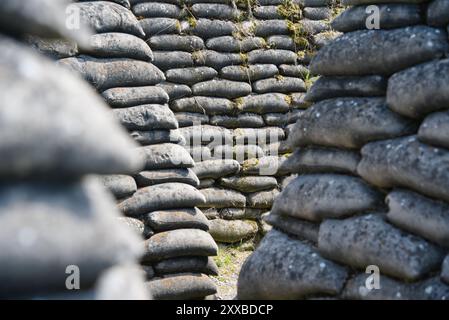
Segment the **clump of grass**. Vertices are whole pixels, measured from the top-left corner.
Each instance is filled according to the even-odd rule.
[[[298,21],[301,19],[302,15],[302,11],[301,7],[297,4],[293,3],[293,1],[291,0],[284,0],[282,4],[277,7],[277,12],[286,19],[290,21]]]

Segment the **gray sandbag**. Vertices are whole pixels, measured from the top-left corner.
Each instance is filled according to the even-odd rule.
[[[178,169],[162,169],[150,171],[143,171],[135,175],[135,179],[139,187],[144,187],[163,183],[174,182],[178,182],[188,184],[198,188],[199,184],[199,180],[193,171],[189,168],[180,168]]]
[[[212,159],[211,150],[207,147],[205,147],[201,145],[198,146],[186,147],[185,148],[189,153],[192,157],[196,163],[203,161],[211,160]]]
[[[212,187],[215,183],[215,181],[216,180],[207,178],[205,179],[200,180],[200,184],[198,188],[199,189],[207,188]]]
[[[133,35],[129,34],[114,32],[109,33],[97,34],[90,37],[89,42],[89,47],[84,50],[80,50],[81,52],[95,57],[114,58],[128,58],[146,61],[153,61],[153,55],[152,51],[145,41]]]
[[[239,17],[240,13],[237,9],[232,6],[223,4],[213,3],[197,3],[192,5],[191,11],[195,17],[222,20],[233,20]]]
[[[240,103],[239,107],[242,111],[247,112],[252,112],[260,114],[268,113],[273,112],[287,112],[290,108],[289,100],[287,95],[279,93],[267,93],[265,94],[255,95],[244,97]]]
[[[280,193],[278,189],[272,189],[274,190],[266,191],[261,191],[249,194],[247,198],[248,206],[252,208],[266,209],[270,209],[272,207],[273,203],[276,198]]]
[[[229,66],[225,67],[220,70],[220,77],[230,80],[237,81],[255,81],[261,79],[268,78],[274,76],[278,74],[278,69],[275,65],[269,64],[255,64],[257,65],[241,66]]]
[[[266,47],[266,43],[264,38],[258,37],[245,37],[242,39],[238,39],[233,36],[222,36],[220,37],[212,38],[207,40],[206,45],[207,49],[214,50],[220,52],[245,53],[257,49]]]
[[[204,49],[204,44],[203,40],[199,37],[195,36],[177,35],[156,35],[149,38],[149,43],[150,47],[154,50],[167,51],[184,51],[191,52],[199,50]]]
[[[153,63],[160,69],[165,71],[172,68],[182,68],[193,67],[194,63],[192,56],[189,52],[179,51],[153,51],[154,58]]]
[[[131,7],[130,1],[134,1],[132,0],[105,0],[107,1],[116,3],[123,6],[124,7],[128,9],[132,8]],[[85,2],[98,1],[100,0],[76,0],[73,2]]]
[[[387,215],[388,220],[402,229],[406,230],[445,247],[449,247],[449,206],[446,202],[432,200],[414,192],[403,190],[395,190],[387,196],[386,201],[389,207],[389,211]]]
[[[66,271],[67,266],[77,265],[83,273],[80,282],[81,287],[88,288],[93,284],[101,272],[114,265],[134,260],[142,253],[139,237],[130,229],[115,219],[119,214],[113,203],[112,197],[106,192],[97,178],[86,178],[79,181],[59,183],[34,182],[2,183],[0,187],[0,240],[1,245],[0,256],[0,277],[1,281],[0,296],[10,298],[22,294],[47,293],[67,290],[65,285],[67,276]]]
[[[425,26],[413,26],[389,30],[362,30],[345,34],[337,38],[328,45],[319,50],[311,62],[310,69],[313,74],[332,76],[389,75],[417,64],[441,57],[448,49],[447,34],[441,30]]]
[[[225,98],[232,99],[248,95],[252,92],[251,85],[243,82],[232,81],[226,80],[211,80],[209,81],[201,82],[196,84],[192,86],[192,91],[194,95],[203,96],[208,96]]]
[[[150,145],[164,143],[184,144],[185,143],[184,139],[177,130],[153,130],[149,131],[134,131],[129,134],[135,141],[144,146],[146,145]]]
[[[339,293],[343,287],[347,276],[347,271],[333,262],[323,258],[309,245],[288,236],[276,230],[271,230],[264,238],[255,252],[245,261],[240,272],[237,286],[239,299],[263,299],[267,300],[280,299],[300,299],[311,295],[326,294],[334,295]]]
[[[170,104],[171,109],[175,112],[192,112],[201,113],[209,115],[224,114],[231,114],[235,111],[236,107],[234,103],[229,99],[210,97],[195,96],[176,100]]]
[[[304,7],[302,13],[303,11],[304,18],[312,20],[331,20],[333,15],[332,9],[327,7]]]
[[[298,25],[301,31],[301,33],[305,34],[307,36],[311,36],[315,35],[319,33],[330,31],[330,27],[328,22],[329,21],[304,19],[300,21],[299,20]]]
[[[79,50],[77,42],[72,41],[63,40],[57,39],[47,39],[31,36],[26,36],[25,39],[26,43],[30,45],[34,49],[40,53],[54,60],[58,60],[75,56],[79,54]]]
[[[235,25],[231,21],[227,21],[213,20],[201,18],[196,21],[195,25],[190,27],[186,31],[205,39],[222,36],[231,35],[235,30]]]
[[[144,237],[145,231],[145,227],[144,223],[140,220],[136,218],[128,217],[118,217],[117,220],[128,227],[135,233],[141,237]]]
[[[140,37],[144,37],[145,34],[136,18],[131,11],[118,4],[107,1],[92,1],[90,2],[83,2],[71,4],[72,7],[79,10],[81,24],[88,26],[98,33],[118,32],[130,34]]]
[[[192,58],[193,58],[196,66],[206,66],[214,68],[215,70],[219,70],[226,66],[233,65],[239,65],[244,63],[244,56],[234,53],[224,53],[218,52],[211,50],[200,50],[202,51],[197,51],[192,54]]]
[[[256,6],[252,11],[254,16],[259,19],[265,20],[284,19],[283,15],[279,13],[279,10],[277,5],[272,5],[266,6],[262,5],[260,6]]]
[[[137,130],[166,129],[177,129],[178,125],[174,114],[167,105],[151,104],[141,105],[133,107],[114,109],[112,111],[115,117],[123,126],[129,130]]]
[[[158,262],[154,265],[154,268],[157,273],[161,275],[168,274],[176,274],[190,272],[207,274],[208,275],[218,275],[218,268],[213,258],[209,257],[181,257],[179,258],[174,258],[165,260]]]
[[[442,266],[441,279],[447,284],[449,284],[449,254],[444,260]]]
[[[345,299],[370,300],[446,300],[449,293],[449,287],[443,283],[436,277],[414,283],[403,283],[389,277],[381,276],[380,284],[381,288],[371,290],[367,289],[365,283],[370,275],[365,273],[366,274],[358,274],[348,281],[342,293],[342,297]]]
[[[290,34],[289,26],[288,24],[288,20],[284,19],[280,19],[278,20],[266,20],[258,21],[255,23],[254,34],[257,36],[263,37],[267,37],[273,35],[286,35]]]
[[[140,157],[144,162],[144,166],[145,170],[173,169],[174,168],[192,168],[195,164],[193,160],[189,154],[182,146],[170,143],[164,143],[166,144],[151,145],[144,147],[139,148],[138,151]]]
[[[192,142],[193,146],[204,145],[208,145],[208,147],[212,149],[213,147],[222,145],[223,144],[228,145],[232,145],[233,138],[232,131],[228,130],[229,129],[208,125],[196,125],[196,126],[180,128],[179,131],[184,137],[187,142]]]
[[[417,191],[422,194],[449,202],[449,170],[448,166],[449,162],[449,151],[446,149],[433,147],[419,142],[414,136],[371,143],[365,146],[362,150],[362,159],[358,167],[358,174],[371,184],[384,188],[389,188],[397,186],[402,186]]]
[[[312,175],[301,175],[294,179],[283,191],[280,196],[276,198],[271,212],[275,214],[284,215],[311,221],[320,221],[327,218],[340,218],[367,211],[374,210],[382,206],[383,202],[383,196],[359,178],[350,176],[335,174],[314,174]]]
[[[118,206],[121,211],[127,215],[132,216],[136,216],[157,210],[183,208],[194,207],[206,202],[204,197],[195,187],[181,183],[165,183],[140,189],[131,197],[119,203]]]
[[[252,85],[254,92],[260,93],[277,92],[283,93],[300,92],[306,92],[306,86],[304,81],[298,78],[288,77],[284,77],[282,76],[278,78],[272,78],[259,80],[253,83]]]
[[[199,274],[178,274],[176,275],[169,275],[163,278],[156,278],[146,283],[146,285],[149,291],[153,296],[155,300],[180,300],[204,298],[205,297],[216,293],[217,289],[213,281],[205,275]]]
[[[306,45],[296,43],[292,36],[288,35],[273,35],[267,38],[267,43],[269,47],[275,49],[279,49],[295,51],[306,48]]]
[[[179,99],[185,97],[190,96],[192,93],[190,87],[186,85],[183,85],[167,82],[164,81],[156,85],[162,88],[169,96],[171,100]]]
[[[411,120],[403,117],[391,111],[387,106],[384,98],[338,98],[320,101],[305,111],[301,118],[296,124],[294,129],[288,140],[292,147],[315,145],[353,149],[358,148],[371,141],[387,139],[414,133],[416,130],[416,124]]]
[[[262,213],[262,209],[248,208],[223,208],[218,211],[216,216],[214,218],[219,218],[227,220],[236,220],[240,219],[240,220],[244,219],[251,220],[259,220]]]
[[[381,76],[365,76],[363,77],[321,77],[316,81],[313,84],[307,93],[305,99],[312,102],[316,102],[322,100],[339,97],[364,97],[385,96],[387,88],[387,79]]]
[[[227,128],[231,129],[240,128],[253,128],[262,127],[265,125],[264,120],[261,116],[253,113],[240,113],[236,116],[217,115],[210,117],[210,124]]]
[[[189,209],[179,209],[158,211],[154,211],[143,215],[143,219],[146,225],[149,225],[154,231],[159,232],[180,229],[198,229],[206,231],[210,230],[209,229],[209,223],[206,217],[199,209],[195,208]]]
[[[319,224],[317,224],[287,216],[283,216],[276,214],[271,214],[263,217],[263,221],[264,221],[275,228],[287,234],[289,234],[299,238],[300,239],[310,241],[315,244],[318,242]]]
[[[288,50],[274,49],[258,49],[252,51],[248,53],[248,64],[272,64],[276,65],[287,64],[295,64],[297,60],[297,54],[293,52]]]
[[[305,100],[305,93],[293,93],[289,95],[289,101],[292,108],[298,108],[305,109],[309,107],[310,107],[311,103]]]
[[[449,1],[445,0],[434,0],[432,1],[431,1],[427,8],[426,19],[427,23],[432,26],[439,27],[444,27],[448,25],[449,23],[449,18],[447,14],[449,10]]]
[[[112,88],[104,91],[102,94],[103,97],[110,106],[114,108],[124,108],[147,104],[164,104],[168,103],[169,99],[168,95],[162,88],[154,86],[144,86],[140,87],[126,87]]]
[[[239,192],[227,189],[224,189],[213,187],[200,190],[201,194],[205,197],[206,201],[202,204],[199,204],[198,207],[206,207],[204,208],[211,207],[217,208],[238,207],[246,207],[246,197]]]
[[[384,4],[378,4],[377,6],[379,14],[379,26],[383,29],[391,29],[398,28],[420,24],[422,24],[423,20],[422,16],[423,14],[419,6],[415,4],[389,3]],[[342,32],[349,32],[357,30],[363,30],[367,28],[367,22],[373,13],[369,10],[367,11],[368,5],[353,6],[344,11],[333,20],[331,24],[333,29]]]
[[[242,176],[244,177],[236,176],[221,178],[219,182],[220,185],[226,188],[234,189],[245,193],[250,192],[256,192],[276,188],[277,186],[277,180],[272,177],[250,176]]]
[[[358,152],[347,150],[332,148],[308,147],[310,148],[298,149],[281,165],[280,172],[291,173],[345,173],[357,175],[357,166],[361,158]]]
[[[136,182],[131,176],[123,175],[108,175],[106,176],[101,176],[101,180],[106,189],[112,193],[116,199],[122,199],[132,195],[137,191],[137,187]]]
[[[171,69],[166,72],[166,76],[167,80],[172,82],[190,85],[194,85],[196,83],[205,81],[210,80],[217,76],[218,72],[214,69],[209,67],[196,67],[192,68],[187,68]]]
[[[107,106],[88,85],[68,72],[56,67],[54,63],[36,54],[32,49],[24,47],[13,40],[0,36],[0,86],[2,90],[2,99],[9,104],[0,109],[0,153],[2,157],[0,168],[0,175],[4,178],[38,177],[55,178],[76,177],[91,173],[103,174],[130,173],[140,169],[140,164],[133,151],[135,144],[115,121]],[[19,128],[26,128],[26,130],[16,130]]]
[[[242,165],[242,173],[246,175],[252,175],[275,176],[277,173],[279,168],[286,159],[284,156],[267,156],[257,159],[249,159],[245,161]]]
[[[283,64],[279,66],[279,68],[280,74],[284,76],[295,77],[302,78],[300,79],[305,79],[309,74],[309,70],[304,66],[299,64],[297,65],[293,65]]]
[[[341,34],[340,32],[332,31],[325,31],[327,32],[320,33],[313,36],[313,41],[312,41],[316,48],[319,50],[330,43],[336,38],[340,36]]]
[[[370,265],[378,266],[382,274],[399,278],[408,281],[413,281],[423,277],[428,273],[440,267],[444,257],[442,250],[438,247],[418,237],[403,232],[384,221],[384,217],[376,213],[342,220],[326,220],[320,226],[318,246],[319,252],[324,256],[333,260],[358,268],[364,269]]]
[[[449,58],[442,60],[437,60],[413,67],[395,74],[389,79],[387,93],[387,103],[392,110],[407,117],[420,118],[432,112],[447,108],[449,101],[449,94],[447,89],[449,86]]]
[[[196,256],[215,256],[218,250],[217,246],[210,234],[200,229],[179,229],[175,230],[158,233],[149,239],[145,241],[145,255],[143,259],[144,262],[148,262],[159,261],[175,257]]]
[[[238,144],[234,146],[231,144],[226,144],[222,145],[220,144],[212,148],[213,158],[216,159],[229,159],[231,158],[236,160],[240,163],[247,159],[263,157],[265,154],[263,150],[260,146],[256,145],[246,145]]]
[[[135,16],[139,17],[148,18],[156,18],[160,17],[169,18],[180,18],[182,10],[177,5],[168,3],[148,2],[140,3],[133,6],[132,10]]]
[[[225,176],[231,175],[236,173],[240,171],[240,166],[238,162],[234,160],[226,159],[228,160],[210,160],[197,163],[193,169],[193,170],[199,179],[203,179],[207,178],[218,179]]]
[[[263,144],[269,142],[274,142],[285,139],[285,134],[283,129],[276,127],[265,127],[263,128],[240,128],[233,130],[234,140],[238,143],[248,142],[249,143],[254,143],[258,142],[259,144]]]
[[[176,118],[180,127],[185,127],[204,124],[208,124],[209,122],[209,116],[205,115],[205,114],[189,112],[177,112],[175,115]]]
[[[169,34],[179,34],[181,31],[181,25],[177,19],[161,17],[157,17],[153,18],[148,18],[140,20],[139,21],[140,26],[145,34],[147,39],[154,35]]]
[[[215,241],[223,243],[235,243],[253,237],[257,234],[258,229],[258,225],[255,221],[247,220],[232,220],[214,219],[209,222],[210,224],[210,228],[209,232]]]
[[[428,144],[437,146],[447,148],[449,149],[449,114],[448,110],[443,112],[436,112],[429,115],[425,118],[420,127],[418,133],[418,139],[423,142]]]
[[[83,78],[100,91],[116,87],[128,87],[145,86],[154,85],[165,80],[164,74],[156,67],[152,64],[144,61],[117,58],[109,59],[98,59],[82,55],[75,58],[67,58],[58,61],[58,64],[76,73],[80,74]]]

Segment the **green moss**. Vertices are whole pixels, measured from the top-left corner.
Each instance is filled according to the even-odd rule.
[[[292,100],[293,100],[291,96],[290,95],[286,95],[288,96],[285,96],[284,100],[285,100],[287,104],[291,105],[292,104]]]

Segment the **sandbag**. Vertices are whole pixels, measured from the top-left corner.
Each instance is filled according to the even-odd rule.
[[[300,239],[310,241],[315,244],[319,241],[318,240],[319,224],[317,224],[287,216],[283,216],[276,214],[269,213],[271,214],[264,216],[263,221],[284,233],[292,235]]]
[[[219,182],[223,187],[234,189],[243,192],[255,192],[270,189],[277,187],[277,180],[272,177],[250,176],[245,176],[241,177],[237,176],[231,176],[233,177],[221,178]]]
[[[449,8],[449,2],[446,0],[435,0],[430,3],[429,4],[427,8],[426,20],[429,25],[437,27],[444,27],[448,25],[449,23],[449,19],[446,13],[448,12]]]
[[[210,124],[212,125],[219,126],[231,129],[235,128],[253,128],[262,127],[265,125],[264,120],[261,116],[253,113],[240,113],[236,116],[217,115],[210,117]]]
[[[147,2],[142,3],[138,3],[132,7],[132,11],[137,17],[150,18],[166,17],[167,18],[179,18],[181,15],[181,8],[174,4],[167,3]]]
[[[147,145],[158,144],[163,143],[167,143],[169,142],[177,144],[184,144],[185,142],[183,138],[177,130],[153,130],[149,131],[134,131],[130,133],[130,136],[135,139],[135,141],[139,143],[144,146]]]
[[[153,63],[159,68],[164,71],[173,68],[186,68],[194,66],[194,62],[191,54],[187,52],[179,51],[153,51],[153,57],[154,55]]]
[[[258,230],[258,226],[255,221],[247,220],[232,220],[214,219],[209,222],[210,224],[210,228],[209,232],[215,241],[223,243],[235,243],[255,236]]]
[[[148,18],[139,20],[140,27],[141,27],[147,39],[154,35],[169,34],[179,34],[181,31],[181,25],[177,19],[161,17],[155,17],[153,18]]]
[[[255,81],[260,79],[269,78],[278,74],[278,69],[275,65],[271,64],[255,64],[257,65],[242,66],[226,66],[220,70],[220,77],[230,80],[237,81]]]
[[[278,189],[272,189],[274,190],[266,191],[261,191],[249,194],[248,196],[247,203],[248,201],[248,206],[252,208],[269,209],[271,208],[275,199],[280,193]]]
[[[218,268],[213,258],[209,257],[181,257],[179,258],[174,258],[165,260],[158,262],[154,265],[154,268],[157,273],[161,275],[168,274],[174,274],[190,272],[207,274],[208,275],[218,275]]]
[[[212,81],[201,82],[196,84],[192,86],[192,91],[194,95],[203,96],[209,96],[225,98],[232,99],[240,97],[249,95],[252,90],[250,85],[246,83],[226,80],[210,80]]]
[[[206,81],[214,78],[219,73],[215,69],[208,67],[196,67],[194,68],[189,68],[171,69],[166,72],[166,76],[168,81],[190,85],[200,82]]]
[[[190,209],[179,209],[171,210],[155,211],[145,214],[143,217],[145,224],[150,226],[154,230],[157,232],[173,230],[180,229],[200,229],[205,231],[209,231],[209,223],[207,219],[204,215],[200,210],[196,208]]]
[[[279,112],[283,113],[288,111],[290,107],[288,96],[280,93],[267,93],[265,94],[254,95],[242,98],[239,108],[245,112],[252,112],[260,114],[268,113],[273,112]]]
[[[101,180],[106,189],[112,193],[116,199],[122,199],[130,196],[137,191],[137,187],[136,182],[131,176],[121,175],[109,175],[107,176],[101,176]]]
[[[123,126],[129,130],[139,130],[141,131],[155,129],[177,129],[178,125],[174,114],[167,105],[151,104],[141,105],[132,107],[116,109],[112,110],[115,117]]]
[[[144,162],[144,166],[145,170],[173,169],[176,168],[191,168],[194,166],[194,162],[192,158],[185,149],[181,146],[175,144],[169,143],[164,144],[152,145],[144,147],[138,149],[138,153]]]
[[[422,142],[433,145],[449,149],[449,114],[448,110],[443,112],[436,112],[431,114],[425,118],[420,127],[418,133],[418,139]]]
[[[226,66],[235,65],[241,65],[244,61],[244,56],[234,53],[223,53],[211,50],[200,50],[202,51],[197,51],[192,54],[192,57],[196,66],[206,66],[214,68],[215,70],[219,70]]]
[[[207,178],[218,179],[225,176],[231,175],[236,173],[240,171],[240,166],[238,162],[234,160],[226,159],[228,160],[213,160],[203,161],[196,164],[193,170],[199,179],[203,179]]]
[[[248,64],[272,64],[276,65],[287,64],[295,64],[297,59],[297,55],[293,52],[288,50],[272,49],[258,49],[252,51],[248,53]]]
[[[213,207],[217,208],[236,207],[246,207],[246,197],[242,194],[238,192],[232,190],[222,189],[213,187],[211,188],[201,189],[200,192],[202,193],[206,200],[203,204],[198,204],[198,207]]]
[[[230,100],[222,98],[207,97],[195,96],[176,100],[170,104],[171,109],[175,112],[192,112],[201,113],[209,115],[224,114],[232,114],[235,110],[235,104]]]
[[[249,36],[242,39],[238,39],[233,36],[222,36],[220,37],[211,38],[206,41],[206,46],[208,49],[220,52],[245,53],[257,49],[265,47],[266,43],[264,39],[260,37],[253,37]]]
[[[169,96],[171,100],[179,99],[185,97],[190,96],[192,93],[190,87],[186,85],[183,85],[167,82],[164,81],[156,85],[162,88]]]
[[[188,184],[198,188],[199,184],[199,180],[195,174],[191,169],[187,168],[181,168],[177,169],[162,169],[151,171],[143,171],[135,175],[136,182],[139,187],[144,187],[157,184],[172,182],[178,182]]]
[[[147,104],[163,104],[168,103],[169,99],[168,95],[162,88],[154,86],[145,86],[143,87],[115,88],[108,89],[102,93],[103,97],[110,106],[114,108],[124,108]]]
[[[278,78],[272,78],[259,80],[253,83],[252,87],[253,87],[254,92],[261,93],[277,92],[281,93],[302,92],[306,92],[306,87],[304,81],[298,78],[288,77],[282,77]]]

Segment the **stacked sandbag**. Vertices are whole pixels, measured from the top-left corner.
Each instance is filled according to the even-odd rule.
[[[307,105],[303,98],[309,78],[307,65],[315,49],[334,36],[329,27],[328,20],[332,13],[330,0],[299,1],[285,0],[243,1],[225,0],[131,0],[132,10],[139,19],[153,52],[155,65],[164,71],[166,80],[161,86],[167,90],[170,98],[170,108],[175,114],[180,126],[179,131],[186,141],[185,148],[190,152],[196,163],[194,170],[200,181],[200,188],[207,201],[201,207],[210,221],[210,231],[215,240],[222,243],[235,243],[254,238],[263,231],[260,219],[262,214],[270,209],[286,173],[277,172],[278,166],[291,151],[284,143],[288,132],[287,126],[294,123]]]
[[[134,154],[136,145],[111,115],[106,105],[88,85],[22,43],[21,39],[34,36],[61,41],[73,40],[85,44],[89,35],[87,31],[71,32],[64,23],[66,1],[32,0],[2,0],[0,6],[0,156],[0,297],[4,299],[18,298],[23,299],[148,299],[149,295],[143,284],[144,274],[133,271],[143,252],[138,235],[118,221],[120,215],[112,198],[93,174],[128,174],[140,169],[142,164]]]
[[[449,22],[449,2],[445,0],[404,2],[400,1],[344,0],[343,4],[352,5],[332,22],[333,29],[346,33],[322,48],[311,62],[311,72],[321,75],[308,92],[305,99],[314,103],[295,125],[288,143],[297,149],[284,165],[300,175],[293,180],[276,200],[267,221],[275,228],[262,243],[259,249],[246,261],[239,278],[238,292],[239,298],[287,298],[291,299],[325,297],[352,299],[447,299],[449,295],[448,267],[449,227],[449,135],[447,130],[449,101],[449,62],[446,58],[449,49],[447,29]],[[369,5],[375,5],[380,15],[380,29],[367,29],[375,9]],[[380,271],[380,288],[371,277],[373,270]]]
[[[114,116],[140,145],[136,156],[144,162],[144,170],[136,174],[104,176],[102,181],[114,195],[121,211],[127,216],[123,222],[138,230],[144,239],[145,252],[142,261],[147,280],[146,284],[154,299],[196,299],[215,294],[217,288],[207,275],[217,275],[217,268],[211,257],[217,254],[217,246],[208,232],[209,228],[208,220],[198,207],[205,202],[204,196],[198,191],[199,181],[192,169],[195,163],[190,155],[182,146],[184,139],[178,132],[178,121],[168,105],[169,97],[164,87],[159,84],[166,79],[164,73],[152,63],[154,54],[145,40],[145,34],[138,20],[127,7],[110,1],[82,1],[72,5],[81,12],[81,21],[95,29],[96,34],[90,38],[90,49],[80,50],[72,56],[59,60],[60,64],[79,73],[98,90],[112,109]]]

